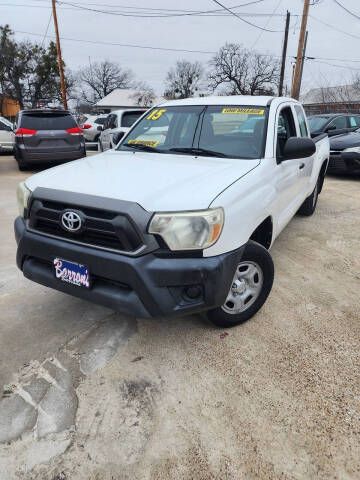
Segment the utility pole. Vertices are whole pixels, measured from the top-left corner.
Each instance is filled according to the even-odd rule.
[[[304,49],[305,35],[307,25],[307,21],[309,9],[309,4],[310,0],[304,0],[304,5],[302,19],[301,28],[299,38],[298,50],[297,54],[295,70],[292,92],[291,96],[296,99],[300,98],[299,97],[299,92],[301,68],[302,58]]]
[[[304,44],[303,53],[301,61],[301,68],[299,82],[298,92],[298,96],[300,96],[301,86],[302,78],[303,74],[303,70],[306,57],[305,58],[306,53],[306,49],[308,36],[308,31],[306,31]]]
[[[60,80],[62,96],[63,104],[65,110],[67,110],[68,109],[66,96],[65,79],[64,75],[62,58],[61,54],[60,39],[59,35],[57,18],[56,9],[56,0],[52,0],[52,9],[55,29],[56,37],[56,41],[57,53],[59,68]]]
[[[286,21],[284,39],[283,45],[282,60],[280,76],[279,89],[279,96],[282,96],[284,79],[284,75],[286,62],[286,58],[288,39],[289,28],[290,18],[290,12],[288,11],[287,10]]]

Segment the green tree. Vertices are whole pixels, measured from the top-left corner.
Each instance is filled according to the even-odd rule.
[[[14,39],[14,35],[9,26],[10,25],[0,26],[0,93],[9,97],[19,102],[21,108],[27,107],[37,107],[39,100],[52,101],[61,101],[61,94],[59,72],[57,57],[56,46],[54,42],[50,42],[47,48],[43,48],[41,45],[27,41],[18,42]],[[73,83],[70,72],[66,76],[67,89],[71,90]]]

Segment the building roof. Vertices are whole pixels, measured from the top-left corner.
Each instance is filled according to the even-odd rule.
[[[95,104],[96,107],[102,108],[129,107],[139,107],[139,105],[136,105],[134,98],[132,98],[138,91],[134,89],[116,89]],[[155,105],[164,101],[163,97],[156,97],[154,101],[154,105]]]
[[[342,86],[313,88],[304,95],[300,97],[300,101],[305,105],[317,104],[338,103],[356,103],[360,102],[360,89],[352,85],[340,85]]]

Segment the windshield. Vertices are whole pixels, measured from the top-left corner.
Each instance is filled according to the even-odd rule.
[[[309,117],[308,118],[308,124],[311,132],[313,132],[320,131],[329,120],[329,117],[323,117],[311,116]]]
[[[262,157],[265,143],[266,121],[268,111],[267,107],[239,106],[220,106],[192,106],[160,107],[151,110],[130,132],[119,146],[117,150],[143,150],[164,153],[177,153],[195,155],[213,156],[244,159],[256,159]],[[245,128],[240,128],[246,123]]]

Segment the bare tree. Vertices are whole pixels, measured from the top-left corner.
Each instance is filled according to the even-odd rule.
[[[209,86],[214,90],[220,87],[224,87],[223,93],[234,95],[250,95],[273,94],[279,79],[279,62],[270,56],[265,56],[258,53],[247,50],[242,45],[231,43],[227,43],[220,49],[210,62],[212,69],[209,75]]]
[[[91,65],[80,70],[78,76],[82,85],[81,89],[83,98],[90,104],[94,104],[95,103],[109,94],[114,90],[118,88],[123,89],[132,87],[134,76],[132,71],[128,69],[124,69],[118,64],[105,60],[101,62],[96,62]]]
[[[176,62],[175,66],[170,69],[166,77],[166,89],[163,95],[167,98],[186,98],[191,97],[199,90],[201,81],[203,76],[203,66],[198,62],[191,62],[184,60],[180,60]]]
[[[156,96],[154,90],[149,85],[144,82],[139,82],[135,87],[135,91],[133,95],[132,94],[130,98],[134,101],[136,105],[147,107],[151,107],[153,104]]]

